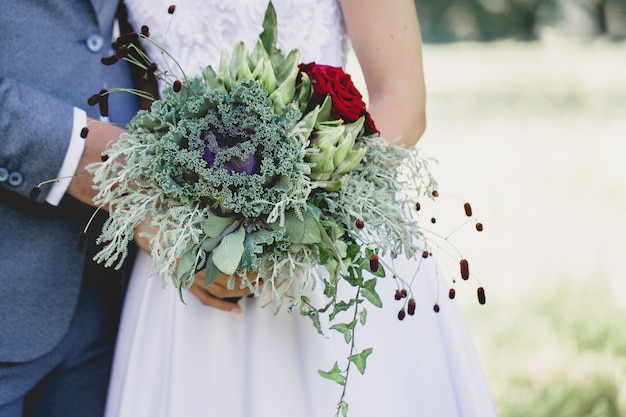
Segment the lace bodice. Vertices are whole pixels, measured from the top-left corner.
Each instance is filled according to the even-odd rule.
[[[223,48],[231,49],[237,41],[242,41],[252,50],[262,30],[262,21],[269,0],[180,0],[174,3],[176,7],[174,15],[168,14],[168,7],[172,4],[171,0],[124,0],[128,8],[130,22],[137,30],[143,25],[149,25],[151,36],[169,51],[176,59],[188,76],[197,74],[201,68],[210,65],[217,69]],[[313,61],[330,65],[343,65],[345,59],[346,39],[340,7],[337,0],[273,0],[278,20],[277,47],[286,52],[296,48],[300,49],[300,61],[304,63]],[[143,42],[152,59],[172,73],[180,75],[174,66],[153,45]]]

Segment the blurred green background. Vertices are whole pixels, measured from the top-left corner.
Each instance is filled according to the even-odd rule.
[[[475,215],[486,227],[480,235],[469,225],[455,233],[451,240],[471,263],[471,268],[487,291],[487,305],[478,305],[475,294],[476,281],[457,283],[457,294],[470,326],[500,417],[626,417],[626,0],[416,0],[424,41],[424,61],[428,98],[428,128],[419,145],[425,154],[439,160],[434,169],[442,196],[432,209],[440,219],[436,226],[451,230],[463,222],[462,205],[466,199],[472,203]]]

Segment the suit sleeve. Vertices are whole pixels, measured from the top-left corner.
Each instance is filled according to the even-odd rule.
[[[0,166],[8,172],[12,181],[2,181],[0,186],[18,194],[28,196],[33,187],[45,180],[57,178],[65,160],[71,142],[75,111],[72,105],[11,79],[4,78],[0,80]],[[44,203],[52,185],[42,186],[38,201]]]

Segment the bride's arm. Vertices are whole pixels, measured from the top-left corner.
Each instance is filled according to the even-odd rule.
[[[238,304],[227,300],[229,298],[235,298],[246,297],[252,293],[249,289],[239,289],[240,283],[240,278],[236,277],[234,288],[231,290],[227,289],[228,276],[220,273],[216,281],[208,286],[204,286],[204,271],[200,271],[195,275],[193,284],[188,290],[205,305],[213,307],[221,310],[233,312],[242,312]],[[151,253],[149,239],[139,232],[146,230],[147,219],[134,229],[135,241],[141,250],[149,254]]]
[[[424,77],[422,61],[422,43],[419,25],[413,0],[340,0],[341,5],[348,34],[362,70],[367,88],[369,99],[368,109],[382,136],[389,140],[401,135],[401,144],[407,147],[415,145],[424,132],[426,126]]]

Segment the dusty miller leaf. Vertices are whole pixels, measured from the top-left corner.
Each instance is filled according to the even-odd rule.
[[[220,244],[215,249],[213,252],[213,263],[223,274],[230,275],[234,274],[240,262],[244,250],[244,246],[243,242],[245,237],[245,231],[243,227],[239,227],[236,231],[225,236]]]

